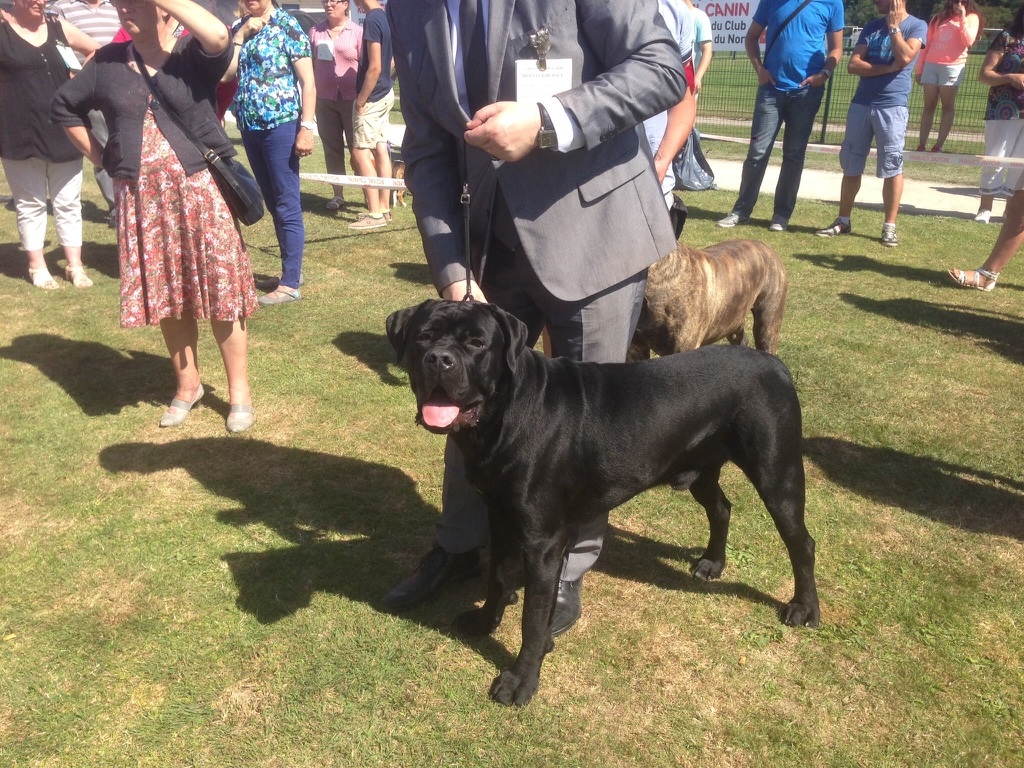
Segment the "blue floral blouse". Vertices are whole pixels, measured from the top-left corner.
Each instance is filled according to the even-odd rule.
[[[298,119],[300,115],[300,92],[292,62],[302,58],[311,58],[311,46],[308,38],[297,21],[288,13],[277,7],[268,22],[259,32],[248,39],[241,48],[237,74],[239,86],[235,97],[234,111],[241,130],[268,130]],[[244,17],[233,26],[232,31],[236,31],[249,17]]]

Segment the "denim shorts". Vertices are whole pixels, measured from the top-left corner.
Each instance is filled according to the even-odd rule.
[[[907,107],[899,106],[877,108],[852,102],[848,111],[845,136],[840,151],[840,163],[844,174],[850,176],[863,175],[873,138],[877,148],[876,176],[883,179],[898,176],[903,172],[903,152],[909,115]]]
[[[948,64],[924,63],[921,75],[921,84],[945,87],[958,87],[962,84],[965,68],[965,64]]]

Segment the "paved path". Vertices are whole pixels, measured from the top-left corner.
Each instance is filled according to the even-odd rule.
[[[976,187],[967,187],[932,181],[921,181],[905,176],[900,215],[940,215],[973,218],[978,209],[978,191]],[[799,196],[838,204],[842,177],[836,157],[836,172],[804,169]],[[711,156],[709,161],[720,189],[738,191],[741,177],[742,161],[716,159]],[[867,170],[862,180],[862,186],[857,198],[857,206],[881,210],[882,180],[873,176],[874,159],[869,157]],[[762,193],[773,194],[778,178],[781,153],[776,149],[762,185]],[[996,199],[994,216],[1002,216],[1004,202]],[[706,150],[714,147],[714,141],[702,142]]]

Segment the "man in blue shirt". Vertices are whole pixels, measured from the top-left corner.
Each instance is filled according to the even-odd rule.
[[[738,198],[731,213],[717,223],[722,227],[733,227],[748,220],[756,203],[775,139],[784,123],[783,159],[775,195],[774,214],[769,228],[774,231],[785,231],[795,206],[809,138],[824,92],[824,86],[842,56],[844,13],[841,0],[760,0],[745,39],[746,51],[757,75],[759,85],[751,128],[751,142],[743,167]],[[762,32],[766,32],[766,47],[763,62],[759,42]]]
[[[877,146],[876,176],[883,179],[883,205],[885,218],[881,241],[884,246],[897,247],[896,221],[903,187],[903,150],[909,115],[907,105],[912,83],[913,62],[926,43],[927,23],[906,13],[904,0],[875,0],[876,6],[883,16],[865,25],[851,56],[847,71],[861,78],[848,112],[845,137],[840,151],[840,163],[843,171],[839,215],[831,226],[816,233],[820,236],[829,237],[852,232],[851,214],[873,138]]]

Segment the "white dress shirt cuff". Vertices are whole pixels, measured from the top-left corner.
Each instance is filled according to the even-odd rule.
[[[548,112],[555,130],[558,144],[556,149],[561,152],[565,152],[585,146],[585,138],[580,127],[557,98],[550,97],[540,102]]]

